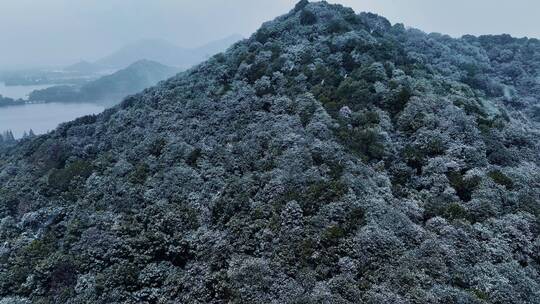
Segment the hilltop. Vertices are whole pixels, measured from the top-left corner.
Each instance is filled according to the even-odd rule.
[[[191,69],[127,99],[114,108],[64,124],[50,134],[26,140],[0,153],[0,295],[6,303],[481,303],[540,303],[540,144],[538,99],[540,95],[540,42],[535,39],[516,39],[506,35],[458,38],[408,29],[371,13],[357,13],[342,6],[301,0],[291,12],[264,24],[254,35]]]

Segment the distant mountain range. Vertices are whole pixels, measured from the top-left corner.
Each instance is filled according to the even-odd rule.
[[[92,63],[86,61],[82,61],[73,65],[66,67],[64,71],[71,71],[93,73],[105,69],[122,69],[134,62],[144,59],[159,62],[163,64],[180,68],[185,69],[205,60],[209,57],[225,50],[234,43],[244,38],[239,35],[232,35],[227,37],[204,45],[196,48],[182,48],[168,41],[160,39],[147,39],[138,41],[127,45],[107,56]]]
[[[179,72],[179,68],[172,67],[148,60],[140,60],[113,74],[102,77],[81,86],[57,86],[32,92],[29,97],[30,102],[100,102],[108,104],[113,104],[120,101],[125,96],[136,93],[156,84],[160,81],[168,78]]]
[[[172,76],[177,73],[201,62],[215,54],[224,51],[235,42],[243,38],[238,35],[234,35],[212,42],[197,48],[181,48],[165,40],[153,39],[142,40],[132,44],[127,45],[114,53],[95,62],[82,61],[63,68],[64,73],[79,75],[88,75],[87,77],[94,80],[80,84],[79,77],[74,84],[64,84],[32,92],[29,97],[29,102],[100,102],[110,105],[115,104],[128,95],[136,93]],[[107,71],[111,73],[116,70],[113,74],[101,77]],[[6,101],[3,105],[14,104]]]
[[[193,48],[182,48],[172,43],[165,40],[155,39],[147,39],[138,41],[127,45],[107,56],[96,61],[81,61],[65,67],[25,69],[26,70],[0,71],[0,81],[12,86],[19,85],[75,85],[79,86],[89,81],[94,80],[104,75],[107,75],[124,68],[137,61],[146,59],[182,69],[187,69],[199,63],[216,54],[224,51],[233,44],[243,38],[241,35],[231,35],[231,36],[211,42],[199,47]]]

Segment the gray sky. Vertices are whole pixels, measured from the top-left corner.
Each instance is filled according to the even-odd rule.
[[[247,36],[257,29],[263,21],[269,20],[290,10],[298,0],[292,0],[0,0],[0,67],[69,64],[82,59],[93,60],[106,55],[125,44],[144,38],[163,38],[182,46],[195,46],[236,33]],[[435,31],[457,36],[464,34],[510,33],[515,36],[540,37],[540,1],[536,0],[337,0],[328,2],[341,3],[358,11],[371,11],[387,17],[392,23],[398,22],[430,32]]]

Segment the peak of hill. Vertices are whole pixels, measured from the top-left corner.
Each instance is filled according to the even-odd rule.
[[[146,59],[142,59],[132,63],[127,67],[112,74],[101,78],[104,82],[108,79],[114,79],[137,76],[144,76],[148,83],[152,82],[156,83],[161,80],[168,78],[175,74],[179,72],[179,69],[174,67],[164,65],[158,62]]]
[[[291,12],[263,25],[253,36],[234,45],[228,51],[139,94],[126,98],[120,105],[95,116],[87,116],[65,124],[53,132],[5,149],[0,158],[0,294],[4,301],[60,303],[540,303],[540,190],[539,149],[540,45],[538,40],[495,36],[453,38],[393,25],[379,16],[321,2],[301,1]]]

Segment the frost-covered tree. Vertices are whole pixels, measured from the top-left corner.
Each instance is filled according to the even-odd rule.
[[[536,39],[515,39],[509,36],[465,36],[458,39],[394,25],[379,16],[321,2],[300,1],[291,12],[263,25],[253,36],[232,46],[228,51],[139,94],[128,97],[117,107],[67,123],[47,135],[32,137],[0,152],[0,301],[27,303],[528,303],[540,303],[540,226],[540,157],[537,106],[539,95],[540,45]]]

